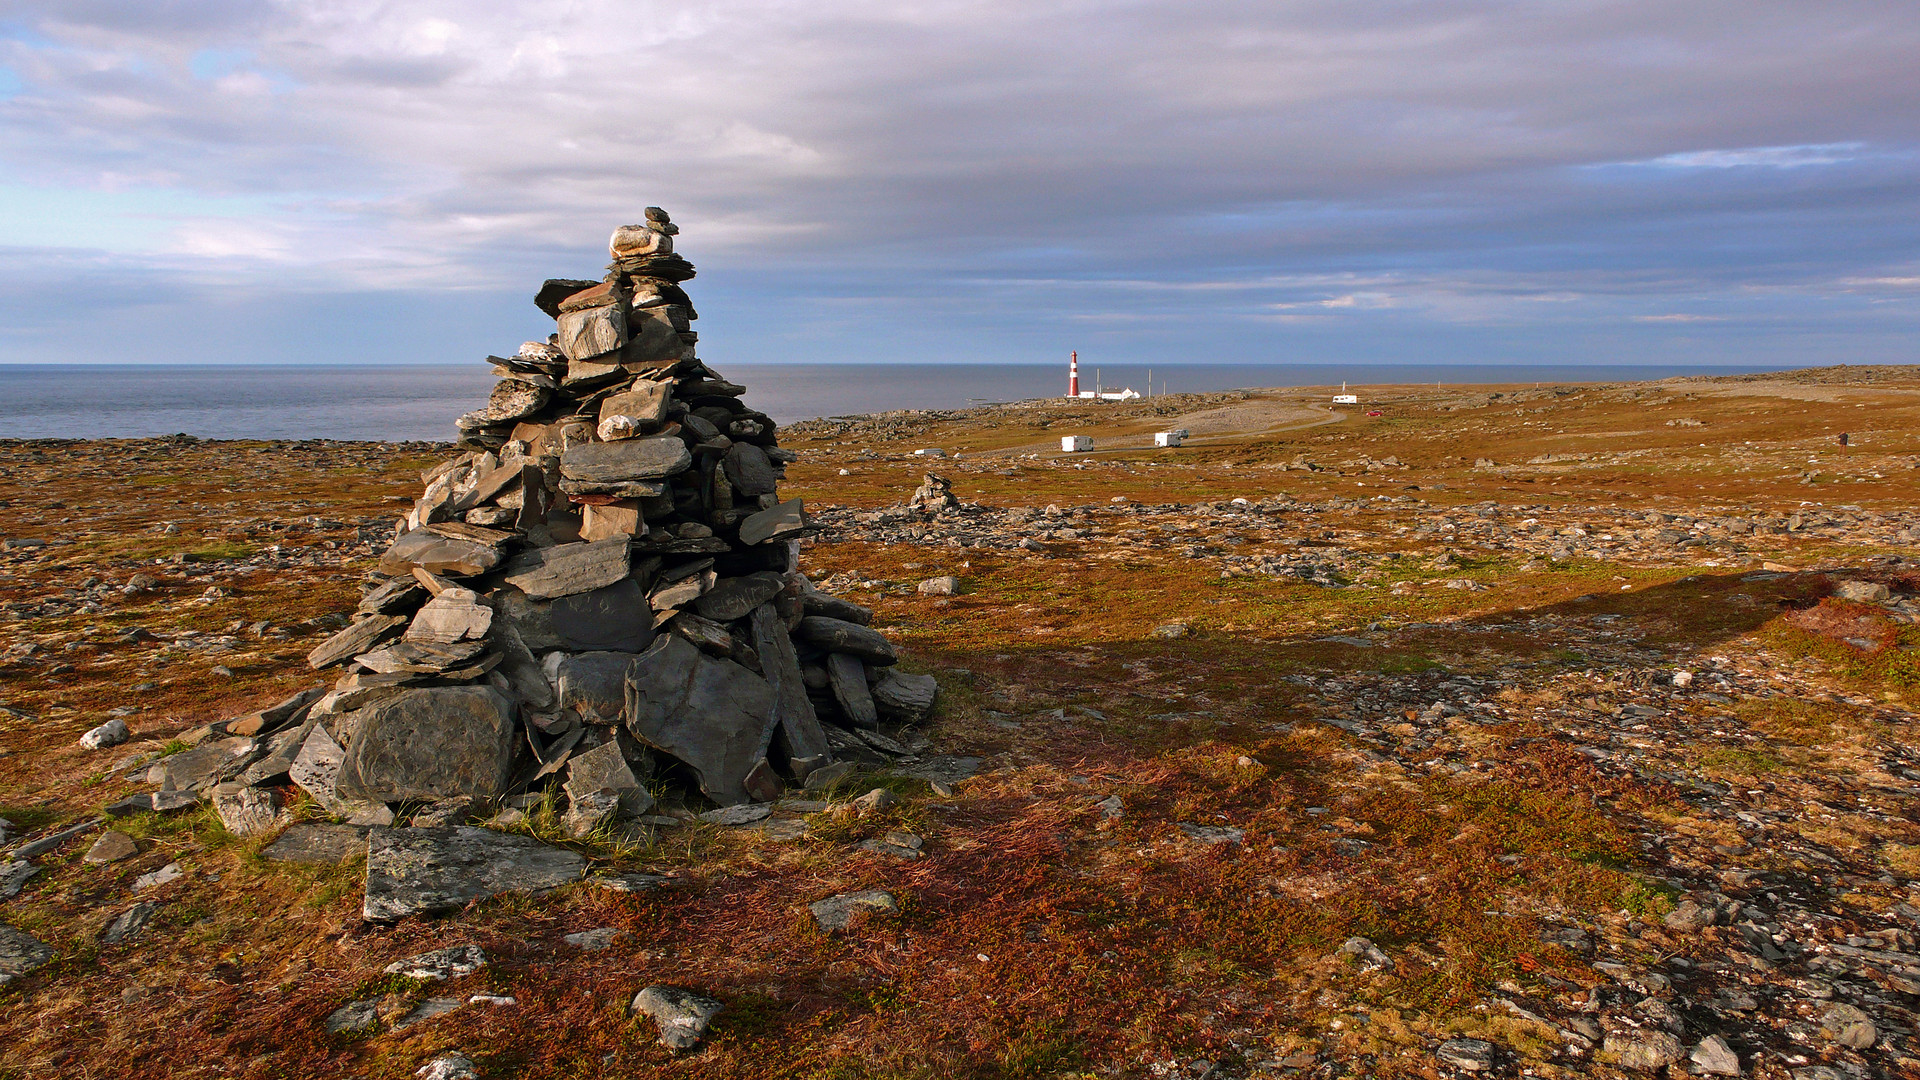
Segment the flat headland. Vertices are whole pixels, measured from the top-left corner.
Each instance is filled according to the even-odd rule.
[[[581,886],[487,901],[435,921],[363,922],[359,862],[294,864],[261,855],[274,838],[230,835],[210,808],[132,814],[21,853],[20,845],[90,823],[208,724],[263,708],[316,681],[301,661],[358,602],[366,574],[445,445],[325,441],[0,440],[0,818],[7,818],[0,921],[55,954],[0,990],[0,1076],[410,1076],[435,1054],[458,1049],[487,1077],[1627,1076],[1674,1070],[1781,1078],[1914,1075],[1920,967],[1920,599],[1920,367],[1844,367],[1641,383],[1354,387],[1358,405],[1332,405],[1330,389],[1247,390],[1112,404],[1059,400],[815,420],[784,427],[788,480],[824,530],[804,546],[801,566],[823,589],[858,601],[943,695],[910,747],[953,779],[874,768],[743,828],[682,818],[636,846],[565,840],[605,870],[660,876],[661,887],[632,893]],[[651,983],[691,988],[724,1004],[699,1051],[676,1056],[627,1002]],[[449,982],[386,973],[392,961],[457,944],[483,947],[488,966]],[[885,889],[897,909],[831,934],[806,914],[814,900]],[[961,507],[932,515],[903,506],[928,471],[947,479]],[[83,750],[79,735],[115,716],[133,730],[123,747]],[[132,853],[87,860],[106,829],[132,840]],[[327,1018],[365,1001],[369,1024],[329,1033]],[[879,786],[898,801],[862,814],[850,800]],[[1061,453],[1067,435],[1091,436],[1091,453]],[[1153,433],[1179,429],[1184,446],[1153,448]]]

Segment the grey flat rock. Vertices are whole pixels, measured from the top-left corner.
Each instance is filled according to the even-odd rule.
[[[638,993],[631,1003],[634,1014],[646,1016],[654,1021],[662,1043],[675,1052],[690,1049],[701,1041],[713,1018],[724,1008],[721,1002],[683,989],[658,985],[647,987]]]
[[[937,695],[938,687],[934,676],[888,671],[871,688],[872,700],[880,713],[902,723],[913,723],[922,720],[931,709]]]
[[[461,945],[435,950],[393,962],[383,969],[386,974],[396,974],[410,978],[442,981],[471,974],[484,968],[488,962],[483,950],[476,945]]]
[[[379,566],[380,571],[397,577],[406,576],[416,566],[441,576],[470,577],[484,573],[501,564],[503,554],[499,546],[473,539],[445,536],[418,528],[398,538],[382,556]]]
[[[136,841],[127,835],[117,831],[107,831],[102,834],[83,856],[83,862],[94,865],[109,864],[138,854],[139,849]]]
[[[54,950],[31,936],[4,924],[0,924],[0,986],[4,986],[52,961],[57,955]]]
[[[763,676],[776,695],[772,722],[762,736],[761,751],[765,751],[775,724],[784,737],[787,753],[794,758],[830,757],[829,745],[807,692],[797,654],[785,623],[769,602],[753,610],[750,623],[753,644],[761,661]]]
[[[629,816],[644,814],[653,807],[654,799],[634,774],[621,749],[618,739],[571,758],[568,764],[568,779],[563,787],[571,800],[596,792],[611,792],[619,799],[619,813]]]
[[[673,476],[685,471],[692,465],[692,457],[684,441],[676,435],[659,436],[575,445],[566,449],[561,456],[561,474],[568,479],[600,483],[660,479]]]
[[[587,592],[611,585],[627,577],[630,557],[629,541],[624,536],[590,543],[573,543],[533,549],[516,557],[507,564],[504,580],[533,599],[547,599]]]
[[[924,760],[911,766],[897,769],[898,774],[914,778],[951,784],[967,779],[977,774],[982,764],[982,758],[967,756],[938,755]]]
[[[847,719],[858,726],[871,728],[878,724],[878,716],[865,673],[865,666],[859,658],[845,653],[830,653],[826,661],[832,693]]]
[[[472,901],[511,891],[539,892],[581,879],[585,866],[584,857],[574,852],[551,847],[531,838],[469,826],[441,828],[375,829],[370,833],[364,917],[371,920],[392,920],[410,915],[455,910]]]
[[[348,660],[357,655],[371,651],[382,642],[398,635],[409,620],[403,615],[375,615],[357,621],[335,634],[309,653],[307,661],[311,669],[318,670]]]
[[[778,475],[764,450],[758,446],[744,442],[736,442],[728,451],[724,459],[725,475],[743,495],[754,497],[773,494],[777,491]]]
[[[819,927],[830,932],[843,930],[857,925],[878,912],[897,910],[897,905],[891,894],[883,890],[863,890],[827,897],[808,906]]]
[[[136,878],[132,886],[134,891],[139,892],[165,885],[184,876],[184,871],[178,862],[170,862],[162,867]]]
[[[625,684],[628,667],[635,659],[634,654],[623,652],[589,652],[577,654],[554,653],[549,655],[545,671],[556,688],[559,707],[574,710],[589,724],[618,724],[625,708]]]
[[[694,611],[702,617],[720,623],[728,623],[745,617],[779,593],[784,585],[781,575],[766,570],[742,576],[719,579],[714,587],[693,602]]]
[[[769,804],[740,804],[706,812],[698,815],[699,820],[711,824],[726,826],[741,826],[765,819],[773,813],[773,807]]]
[[[672,880],[664,875],[637,873],[616,874],[610,873],[594,875],[586,880],[589,885],[610,891],[628,893],[652,891],[660,889]]]
[[[828,617],[810,615],[803,618],[795,633],[799,639],[828,651],[850,654],[875,665],[891,665],[897,661],[898,655],[892,644],[879,632],[858,624]]]
[[[793,499],[752,515],[742,521],[739,531],[740,543],[750,546],[786,539],[798,535],[808,528],[801,499]]]
[[[636,653],[646,648],[654,638],[653,615],[645,594],[637,582],[628,577],[602,588],[562,597],[553,601],[550,616],[552,627],[563,648],[572,651],[613,651]]]
[[[591,930],[565,935],[564,939],[567,944],[589,951],[602,951],[610,947],[619,939],[626,936],[625,932],[614,928],[597,928]]]
[[[260,853],[264,859],[307,865],[320,865],[337,863],[366,855],[368,829],[349,825],[298,824],[291,827]]]
[[[761,757],[763,733],[773,716],[774,694],[766,680],[735,663],[706,656],[683,638],[664,634],[628,668],[626,695],[627,724],[637,738],[695,768],[703,792],[718,804],[734,805],[750,801],[742,782]]]
[[[0,899],[9,899],[19,894],[28,880],[38,873],[41,868],[23,860],[0,863]]]
[[[364,710],[352,736],[335,787],[345,797],[370,802],[441,799],[458,796],[493,798],[503,793],[509,783],[520,738],[512,703],[489,686],[416,688]]]
[[[114,945],[139,936],[160,908],[158,903],[143,901],[134,905],[110,922],[101,935],[101,943],[108,945]]]

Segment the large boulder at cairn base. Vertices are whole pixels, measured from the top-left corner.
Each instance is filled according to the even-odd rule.
[[[657,638],[650,649],[633,660],[627,673],[627,724],[635,737],[691,766],[699,776],[702,792],[722,806],[750,801],[743,781],[763,754],[774,716],[775,692],[766,680],[736,663],[707,656],[681,637],[669,635]]]
[[[365,710],[349,743],[335,788],[340,794],[379,803],[467,796],[490,798],[502,795],[509,784],[519,739],[512,703],[489,686],[455,686],[411,689]]]

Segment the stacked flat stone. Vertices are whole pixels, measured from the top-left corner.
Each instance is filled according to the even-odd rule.
[[[476,806],[562,781],[570,818],[581,830],[650,809],[649,780],[681,777],[722,807],[777,798],[787,782],[823,781],[906,750],[878,727],[923,718],[937,691],[932,678],[894,671],[897,654],[862,606],[817,592],[798,568],[799,538],[813,531],[799,499],[781,501],[777,487],[794,455],[777,446],[775,421],[743,404],[744,387],[725,380],[695,356],[694,309],[680,285],[695,269],[671,250],[677,229],[659,208],[648,208],[645,223],[616,229],[604,280],[547,280],[534,300],[558,324],[552,337],[490,360],[500,378],[485,408],[458,418],[462,453],[423,472],[424,493],[404,518],[352,623],[311,652],[313,669],[345,668],[333,687],[286,702],[239,743],[226,731],[210,767],[162,784],[177,790],[226,783],[225,796],[291,779],[334,813],[355,822],[387,824],[406,805],[468,799]]]

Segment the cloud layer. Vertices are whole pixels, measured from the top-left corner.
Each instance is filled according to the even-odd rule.
[[[1399,2],[1123,3],[730,3],[138,0],[16,1],[0,21],[0,361],[463,361],[545,331],[527,297],[544,275],[597,275],[608,229],[657,202],[684,224],[680,248],[701,267],[703,354],[725,360],[1039,360],[1072,349],[1117,360],[1870,362],[1912,360],[1920,286],[1920,115],[1911,58],[1920,52],[1920,11],[1910,3]]]

